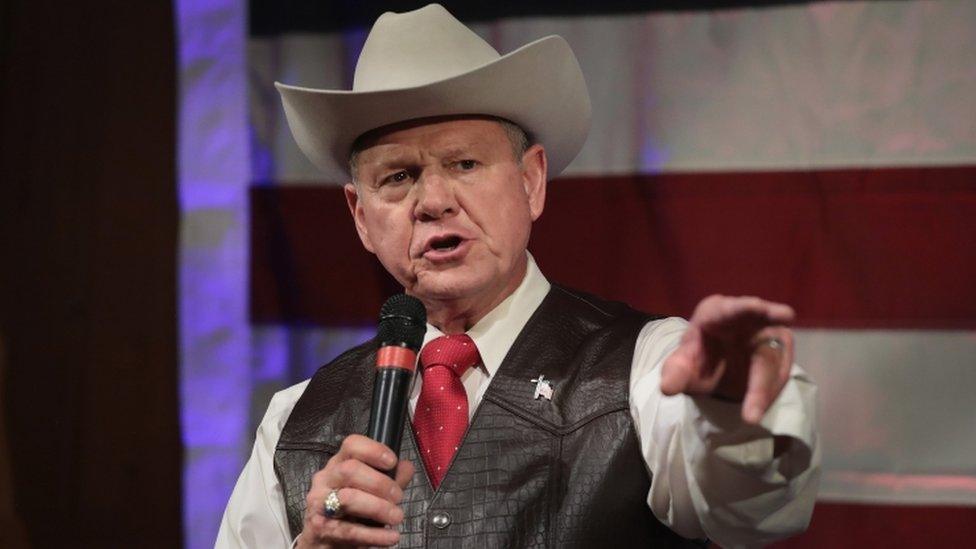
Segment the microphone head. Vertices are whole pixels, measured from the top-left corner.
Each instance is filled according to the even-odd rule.
[[[403,294],[397,294],[388,299],[381,308],[378,331],[378,340],[381,347],[389,345],[405,346],[417,353],[422,345],[426,329],[426,310],[422,302],[416,298]]]

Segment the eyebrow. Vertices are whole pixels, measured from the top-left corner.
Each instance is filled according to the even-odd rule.
[[[411,154],[403,152],[405,153],[396,153],[392,155],[377,159],[371,162],[380,169],[390,169],[415,163],[415,159]]]
[[[444,158],[452,158],[474,154],[473,147],[471,146],[464,147],[462,146],[456,146],[437,153],[437,156]]]
[[[383,158],[374,161],[374,165],[381,169],[389,169],[411,165],[416,161],[415,157],[411,153],[405,152],[400,153],[393,153]],[[477,153],[475,144],[468,146],[451,146],[442,150],[437,150],[432,153],[436,158],[445,159],[452,159],[472,155]]]

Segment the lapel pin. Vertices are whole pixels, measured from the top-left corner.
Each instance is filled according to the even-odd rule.
[[[541,375],[537,378],[530,381],[536,384],[533,398],[537,400],[543,398],[546,400],[551,401],[553,394],[553,390],[551,381],[545,379],[544,375]]]

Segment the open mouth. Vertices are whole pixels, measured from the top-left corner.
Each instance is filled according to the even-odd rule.
[[[459,236],[453,235],[433,239],[430,243],[430,249],[434,251],[444,252],[454,250],[461,244],[462,240]]]

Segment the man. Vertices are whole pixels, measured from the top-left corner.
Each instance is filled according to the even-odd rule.
[[[374,545],[453,546],[465,543],[490,546],[699,545],[704,537],[729,546],[764,543],[805,528],[816,492],[819,455],[814,427],[814,386],[792,362],[791,308],[753,298],[713,296],[701,302],[689,322],[658,318],[548,283],[526,250],[532,224],[543,213],[548,176],[559,173],[583,146],[589,122],[589,100],[576,59],[562,38],[546,37],[502,57],[438,5],[411,12],[383,15],[371,31],[359,61],[352,93],[279,86],[292,130],[303,151],[328,174],[353,180],[344,189],[362,243],[427,311],[429,325],[410,402],[411,420],[399,462],[388,448],[364,437],[376,341],[351,349],[306,382],[276,394],[260,427],[254,450],[228,505],[216,545],[232,547]]]

